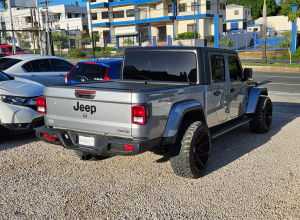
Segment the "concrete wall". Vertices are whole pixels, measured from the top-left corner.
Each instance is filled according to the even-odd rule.
[[[247,46],[245,45],[250,46],[250,42],[252,41],[253,43],[253,33],[248,33],[244,34],[231,34],[227,35],[227,39],[230,38],[232,39],[234,43],[232,44],[235,45],[231,48],[229,49],[232,49],[237,50],[235,49],[241,50],[245,48]],[[221,38],[223,37],[222,35]],[[246,36],[247,34],[247,38]]]
[[[272,32],[274,30],[291,30],[292,28],[292,23],[290,22],[288,22],[288,17],[286,16],[270,16],[268,17],[267,18],[267,26],[272,28]],[[263,22],[263,18],[259,18],[255,20],[255,24],[262,24]],[[299,25],[300,19],[298,17],[297,21],[298,27]],[[299,28],[298,29],[299,31]]]

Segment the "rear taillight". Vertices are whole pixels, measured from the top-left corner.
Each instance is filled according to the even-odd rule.
[[[76,66],[76,65],[66,74],[65,79],[65,83],[68,83],[68,79],[70,74],[72,71]]]
[[[144,125],[146,124],[146,110],[144,106],[133,106],[132,109],[132,122],[133,124]]]
[[[36,103],[37,105],[37,112],[43,114],[47,113],[46,112],[46,101],[45,97],[37,97]]]
[[[255,87],[258,87],[258,82],[255,82]]]
[[[103,77],[103,81],[108,81],[112,78],[109,77],[109,73],[110,67],[107,67],[104,78]]]
[[[51,134],[45,133],[44,132],[44,137],[50,140],[51,141],[57,141],[59,138],[60,137],[54,136],[49,135]]]

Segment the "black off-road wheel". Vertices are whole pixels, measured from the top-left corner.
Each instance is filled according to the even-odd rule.
[[[177,139],[176,143],[172,146],[170,151],[171,155],[170,161],[174,172],[178,175],[183,177],[190,178],[199,178],[204,174],[209,162],[209,158],[211,150],[211,138],[209,130],[207,126],[203,122],[199,121],[184,121],[181,126]]]
[[[257,107],[256,112],[253,117],[253,120],[249,122],[249,125],[252,132],[259,133],[263,134],[268,132],[270,130],[272,122],[273,108],[272,103],[269,97],[260,97],[258,103]]]

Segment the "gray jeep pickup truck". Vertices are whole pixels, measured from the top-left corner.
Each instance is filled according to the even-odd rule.
[[[258,133],[266,133],[270,128],[272,120],[272,103],[268,96],[267,88],[259,88],[252,79],[252,69],[243,70],[236,51],[212,48],[192,47],[152,47],[136,48],[132,47],[125,50],[120,80],[113,80],[106,82],[87,82],[78,84],[52,85],[46,86],[44,90],[44,96],[37,99],[37,111],[45,114],[45,126],[36,129],[36,136],[46,142],[61,145],[66,148],[83,152],[82,156],[87,159],[93,156],[133,155],[145,152],[154,147],[161,147],[170,146],[171,165],[175,173],[181,176],[189,178],[198,178],[203,175],[208,165],[211,148],[212,139],[249,121],[251,131]]]

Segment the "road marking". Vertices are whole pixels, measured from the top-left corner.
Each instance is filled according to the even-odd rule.
[[[293,78],[297,79],[300,79],[300,77],[284,76],[286,75],[279,76],[275,76],[263,75],[258,76],[261,77],[269,77],[282,78],[288,78],[295,79]]]
[[[262,82],[258,82],[258,84],[263,83],[263,84],[274,85],[281,85],[294,86],[300,86],[300,84],[293,84],[279,83],[271,83],[273,82],[264,83],[264,81]]]

